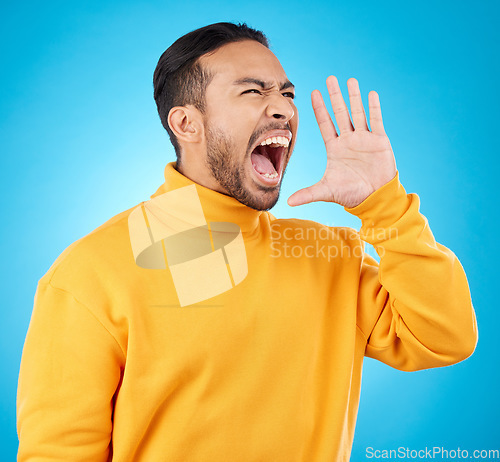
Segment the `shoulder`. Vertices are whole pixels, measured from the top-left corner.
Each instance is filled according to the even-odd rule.
[[[120,272],[129,264],[134,262],[130,242],[128,226],[128,216],[141,204],[139,204],[114,216],[85,236],[76,241],[69,246],[60,254],[39,282],[50,283],[57,287],[66,288],[68,281],[81,280],[94,280],[114,272]]]

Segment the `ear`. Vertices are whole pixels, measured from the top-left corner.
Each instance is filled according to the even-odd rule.
[[[204,131],[204,127],[200,111],[190,104],[186,106],[178,106],[174,107],[169,111],[168,122],[170,128],[180,142],[181,141],[187,143],[200,143],[203,139]]]

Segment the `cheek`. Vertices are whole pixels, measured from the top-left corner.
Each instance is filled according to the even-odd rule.
[[[239,107],[233,104],[226,104],[225,106],[220,108],[220,110],[210,115],[210,122],[224,130],[226,134],[235,136],[239,133],[248,125],[248,112],[245,108]]]
[[[242,157],[246,155],[249,143],[253,134],[259,129],[259,124],[262,124],[262,118],[265,113],[265,108],[261,100],[256,99],[251,102],[247,101],[244,105],[239,101],[226,101],[225,106],[219,106],[217,111],[210,111],[209,118],[209,123],[212,128],[217,130],[224,135],[227,140],[230,141],[234,149],[238,151],[237,155]],[[294,106],[294,111],[296,114],[296,109]]]

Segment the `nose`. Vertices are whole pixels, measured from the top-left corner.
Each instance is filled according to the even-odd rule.
[[[272,92],[274,93],[268,96],[268,104],[266,110],[266,114],[268,117],[287,122],[294,116],[294,111],[293,106],[290,99],[282,95],[281,92]]]

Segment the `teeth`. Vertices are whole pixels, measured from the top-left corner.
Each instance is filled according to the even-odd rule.
[[[261,145],[264,146],[272,144],[277,144],[286,147],[290,146],[289,145],[289,139],[283,136],[278,136],[276,137],[270,137],[261,142]]]
[[[264,177],[272,179],[278,177],[278,173],[276,172],[275,172],[271,174],[265,173],[261,175],[264,176]]]

